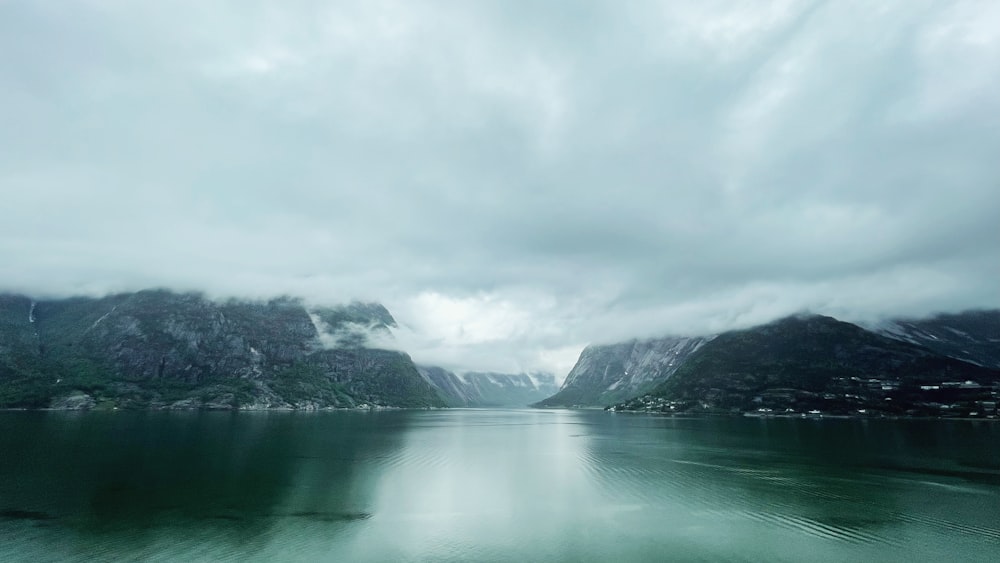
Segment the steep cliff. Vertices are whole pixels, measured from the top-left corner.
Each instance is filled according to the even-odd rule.
[[[668,337],[648,340],[636,340],[610,345],[591,345],[584,349],[558,393],[537,403],[538,407],[603,406],[648,392],[667,379],[685,362],[688,357],[712,338],[710,337]]]
[[[0,406],[28,407],[65,406],[67,397],[91,397],[70,404],[141,408],[152,407],[197,408],[312,408],[369,405],[404,406],[443,406],[433,388],[422,379],[408,356],[398,352],[366,348],[365,329],[386,329],[395,323],[382,306],[361,304],[311,310],[298,300],[285,297],[264,302],[234,301],[216,302],[199,295],[152,290],[98,298],[78,298],[37,302],[21,296],[0,296]],[[348,339],[338,338],[338,333],[348,333]]]

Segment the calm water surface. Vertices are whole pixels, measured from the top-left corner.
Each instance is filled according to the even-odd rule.
[[[599,412],[468,410],[357,413],[0,413],[0,561],[131,560],[172,561],[599,561],[995,561],[1000,559],[1000,424],[970,422],[759,419],[674,419]]]

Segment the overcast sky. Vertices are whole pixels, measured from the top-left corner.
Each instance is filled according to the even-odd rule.
[[[804,310],[854,319],[1000,306],[1000,3],[994,0],[553,2],[474,1],[82,1],[0,0],[0,289],[49,296],[168,287],[225,296],[299,295],[315,301],[377,300],[387,305],[404,327],[397,338],[417,361],[458,369],[549,369],[564,377],[584,344],[655,335],[714,332]]]

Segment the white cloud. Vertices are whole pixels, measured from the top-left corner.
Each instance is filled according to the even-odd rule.
[[[583,344],[674,332],[711,332],[805,309],[857,318],[1000,305],[994,279],[1000,278],[1000,168],[1000,12],[994,2],[924,0],[856,3],[681,1],[634,4],[599,2],[546,5],[502,2],[178,3],[167,5],[107,0],[60,6],[18,0],[0,3],[0,287],[46,296],[163,286],[256,297],[289,292],[316,302],[382,300],[406,326],[396,338],[417,360],[457,369],[560,370]]]

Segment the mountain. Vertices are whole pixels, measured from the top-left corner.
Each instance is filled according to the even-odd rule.
[[[995,409],[994,386],[1000,384],[1000,370],[987,368],[949,357],[924,346],[881,335],[852,324],[821,316],[795,316],[753,328],[725,333],[706,343],[647,396],[618,405],[616,409],[635,410],[665,409],[719,411],[782,410],[851,413],[860,411],[899,414],[935,414],[953,407],[977,413],[983,408]]]
[[[561,407],[602,406],[647,393],[670,377],[686,360],[691,354],[710,341],[712,337],[669,337],[649,340],[633,340],[623,343],[607,345],[592,345],[585,348],[557,394],[538,402],[535,407]]]
[[[487,372],[471,372],[459,375],[439,367],[421,366],[418,369],[422,377],[437,389],[440,395],[450,407],[521,407],[530,405],[555,393],[557,388],[553,374],[539,373],[506,374]]]
[[[1000,368],[1000,309],[987,311],[969,311],[957,314],[944,314],[926,319],[913,319],[893,320],[872,325],[870,329],[885,336],[923,346],[940,354],[985,367]]]
[[[443,401],[418,372],[408,355],[399,352],[368,348],[368,335],[396,324],[382,305],[354,303],[346,306],[309,309],[298,299],[280,298],[264,302],[240,301],[214,302],[199,294],[150,290],[104,297],[36,301],[24,296],[0,295],[0,406],[4,407],[241,408],[312,408],[372,405],[407,407],[443,406]]]

